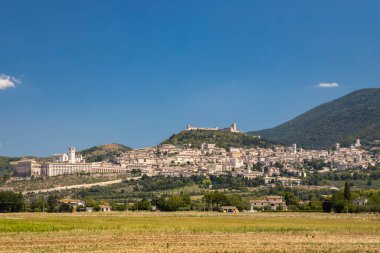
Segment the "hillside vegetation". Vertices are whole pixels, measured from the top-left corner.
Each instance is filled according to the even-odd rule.
[[[131,148],[123,145],[121,144],[106,144],[104,145],[96,146],[80,151],[80,152],[86,160],[86,162],[91,162],[106,161],[110,159],[111,158],[118,156],[127,151],[131,150]]]
[[[18,161],[22,159],[34,159],[38,162],[42,163],[46,162],[50,162],[52,161],[52,157],[36,157],[32,156],[18,157],[12,157],[0,156],[0,176],[7,175],[13,175],[13,174],[15,170],[15,166],[9,163],[13,162]]]
[[[314,108],[289,121],[273,128],[249,133],[256,135],[260,135],[267,139],[287,144],[296,143],[305,148],[326,149],[330,148],[337,142],[341,143],[346,146],[354,142],[355,139],[360,138],[364,144],[380,138],[380,88],[373,88],[359,90],[337,99]]]
[[[20,158],[9,157],[1,156],[0,157],[0,176],[7,174],[13,174],[14,168],[14,166],[10,164],[10,162],[19,160]]]
[[[195,130],[191,131],[183,131],[177,134],[172,135],[170,138],[160,144],[186,145],[191,144],[192,147],[200,148],[202,143],[211,143],[215,144],[219,147],[227,149],[231,147],[243,148],[244,147],[271,147],[273,143],[270,143],[265,140],[249,135],[238,133],[225,132],[221,131],[201,130]]]

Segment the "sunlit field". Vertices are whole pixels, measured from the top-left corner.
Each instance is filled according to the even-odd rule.
[[[311,213],[245,213],[237,214],[181,212],[173,213],[151,213],[113,212],[111,213],[85,213],[63,214],[32,213],[0,214],[0,252],[259,252],[380,252],[380,216],[373,214],[333,214]]]

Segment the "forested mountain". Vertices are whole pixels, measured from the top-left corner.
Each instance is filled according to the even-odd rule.
[[[192,147],[200,148],[202,143],[210,143],[215,144],[219,147],[227,149],[230,147],[270,147],[274,144],[266,141],[250,135],[239,133],[226,132],[222,131],[202,130],[193,130],[189,131],[183,131],[177,134],[172,135],[170,138],[160,144],[186,145],[190,143]]]
[[[347,95],[316,107],[285,123],[273,128],[257,131],[250,132],[250,134],[259,135],[267,139],[287,144],[296,143],[305,148],[327,149],[332,147],[337,142],[346,145],[353,143],[356,138],[360,138],[364,144],[380,138],[380,88],[369,88],[355,91]]]

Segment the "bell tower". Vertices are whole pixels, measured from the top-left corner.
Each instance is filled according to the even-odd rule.
[[[68,162],[70,163],[74,163],[76,162],[75,149],[74,147],[69,147],[68,152]]]

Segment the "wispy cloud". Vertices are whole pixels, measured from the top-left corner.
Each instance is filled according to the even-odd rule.
[[[335,88],[339,87],[339,84],[337,83],[318,83],[320,84],[316,85],[316,87],[321,88]]]
[[[0,90],[4,89],[13,88],[17,86],[17,85],[21,83],[21,80],[17,78],[3,74],[0,74]]]

